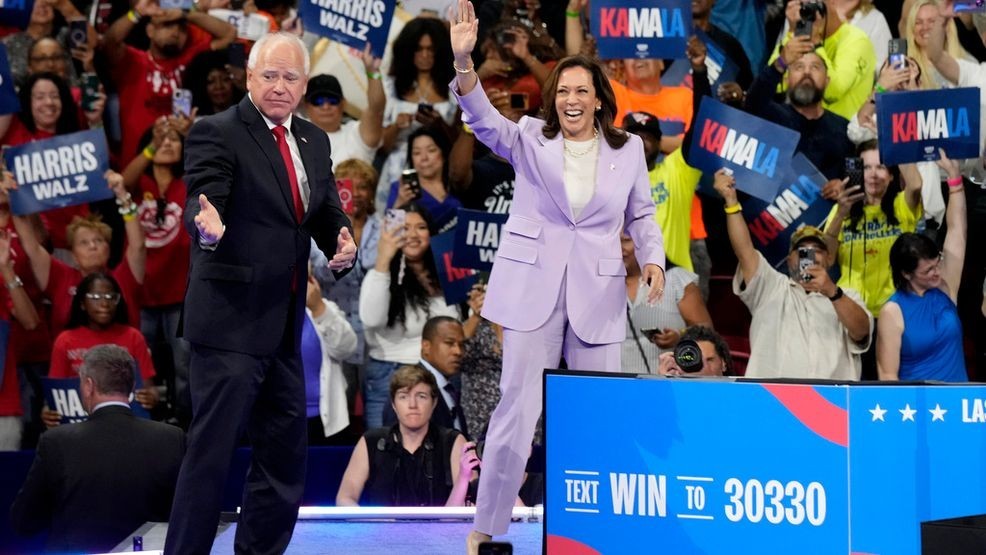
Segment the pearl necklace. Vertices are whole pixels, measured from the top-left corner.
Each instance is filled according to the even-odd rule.
[[[583,157],[595,148],[598,141],[598,131],[595,127],[593,130],[594,133],[593,138],[590,142],[589,146],[585,150],[581,151],[576,151],[570,148],[568,144],[569,140],[565,140],[564,151],[569,155],[578,158]]]

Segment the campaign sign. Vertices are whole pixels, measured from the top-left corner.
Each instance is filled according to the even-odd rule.
[[[591,32],[597,43],[599,57],[603,59],[618,59],[635,58],[644,59],[684,57],[688,39],[692,33],[691,1],[684,0],[592,0],[591,5]]]
[[[387,39],[396,4],[392,1],[378,0],[367,0],[360,2],[353,2],[349,0],[301,0],[299,7],[299,14],[306,30],[347,45],[362,51],[369,41],[374,56],[382,58],[387,45]]]
[[[6,355],[9,347],[10,327],[10,322],[6,320],[0,320],[0,387],[2,387],[5,370]]]
[[[755,248],[760,251],[772,266],[776,267],[786,264],[792,234],[799,228],[805,225],[820,227],[830,213],[833,202],[822,197],[820,192],[827,180],[802,153],[798,153],[791,162],[791,169],[776,196],[768,203],[755,198],[749,198],[744,201],[743,214],[747,222]]]
[[[695,29],[695,34],[706,45],[707,51],[705,62],[708,78],[712,91],[716,91],[718,86],[724,83],[735,81],[738,74],[739,68],[720,46],[699,29]],[[670,65],[661,78],[662,84],[669,86],[682,86],[692,89],[692,73],[690,61],[685,58],[679,58]]]
[[[20,105],[10,67],[8,57],[6,46],[0,43],[0,114],[13,114],[20,111]]]
[[[690,165],[711,175],[723,167],[733,170],[738,189],[767,202],[775,198],[782,180],[787,173],[800,136],[797,132],[726,105],[712,98],[705,98],[692,124],[694,136],[688,156]]]
[[[191,10],[193,5],[193,0],[159,0],[159,5],[161,9],[168,9]]]
[[[243,39],[254,41],[258,40],[268,33],[270,22],[263,16],[255,13],[247,15],[241,10],[219,9],[210,9],[208,13],[211,16],[229,23],[237,28],[237,37]]]
[[[980,98],[981,92],[979,88],[957,88],[928,91],[915,91],[882,93],[876,96],[876,107],[881,159],[884,164],[891,165],[912,162],[937,160],[939,156],[938,148],[943,148],[950,159],[979,158],[980,116]]]
[[[14,27],[20,29],[26,29],[29,23],[35,0],[0,0],[0,25]]]
[[[986,489],[983,485],[986,445],[986,386],[967,384],[860,386],[693,379],[637,378],[623,374],[604,375],[549,371],[545,377],[546,496],[544,533],[547,553],[635,553],[888,554],[921,554],[920,522],[986,513]],[[623,428],[613,435],[608,405],[596,401],[618,399]],[[742,415],[742,422],[730,423],[728,416]]]
[[[439,281],[447,304],[451,306],[466,301],[470,290],[479,279],[479,275],[474,269],[456,267],[453,262],[453,253],[455,241],[455,231],[451,230],[431,237],[430,244],[436,265]]]
[[[461,268],[470,268],[488,272],[492,270],[503,227],[507,220],[508,215],[459,208],[458,213],[458,223],[455,229],[455,238],[452,261],[455,266]]]
[[[32,142],[8,149],[3,153],[6,166],[14,175],[19,189],[10,191],[9,197],[12,213],[22,215],[112,198],[114,194],[107,185],[104,175],[108,168],[108,150],[103,130],[98,129],[57,136],[46,140]]]
[[[42,377],[42,382],[46,406],[61,415],[61,424],[69,424],[88,420],[88,415],[82,405],[79,389],[80,383],[80,377],[68,378],[52,378]],[[133,415],[143,418],[150,418],[150,414],[135,398],[132,392],[130,398],[130,407]],[[135,389],[143,388],[141,377],[138,370],[135,380]]]

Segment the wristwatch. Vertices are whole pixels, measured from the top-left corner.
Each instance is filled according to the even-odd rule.
[[[840,299],[844,296],[844,292],[842,288],[841,287],[837,287],[837,289],[834,295],[827,298],[832,302],[834,302]]]
[[[6,288],[11,291],[19,287],[23,287],[23,283],[19,276],[14,275],[14,280],[6,283]]]

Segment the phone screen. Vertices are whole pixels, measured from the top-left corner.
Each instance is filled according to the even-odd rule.
[[[387,209],[385,213],[385,219],[384,224],[386,229],[390,232],[394,233],[399,236],[403,235],[406,218],[406,211],[401,209]]]
[[[888,49],[889,57],[889,63],[892,68],[899,70],[906,69],[907,65],[907,44],[906,39],[890,39]]]
[[[807,272],[808,268],[815,264],[815,249],[810,247],[798,247],[799,267],[799,273],[803,281],[808,281],[812,278]]]
[[[176,89],[173,94],[172,112],[176,115],[183,115],[186,117],[190,117],[192,109],[192,94],[190,90],[184,89]]]

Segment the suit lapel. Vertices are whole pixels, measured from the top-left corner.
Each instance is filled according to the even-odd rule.
[[[549,195],[560,210],[571,223],[575,222],[564,185],[564,143],[562,134],[560,130],[554,138],[548,138],[541,134],[537,135],[537,139],[543,147],[539,157],[543,163],[537,165],[541,173],[541,179],[544,184]]]
[[[313,172],[316,165],[317,154],[314,139],[308,135],[307,130],[302,130],[298,124],[298,119],[296,115],[292,120],[292,127],[291,132],[295,139],[304,166],[308,184],[308,207],[302,221],[303,223],[312,211],[312,207],[317,205],[320,200],[319,195],[326,192],[314,186],[317,177]]]
[[[593,195],[580,214],[578,220],[582,221],[589,217],[607,204],[620,185],[617,180],[623,172],[620,163],[627,149],[614,150],[608,143],[603,136],[599,138],[599,153],[596,171],[596,184]]]
[[[249,132],[263,152],[270,164],[276,178],[277,184],[285,204],[285,208],[294,218],[294,202],[290,187],[290,183],[285,165],[277,145],[276,139],[258,110],[250,100],[249,96],[245,96],[239,106],[242,121],[246,124]]]

